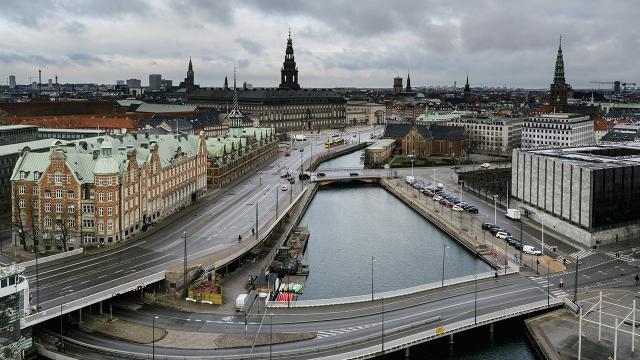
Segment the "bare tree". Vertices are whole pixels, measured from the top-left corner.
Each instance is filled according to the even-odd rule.
[[[55,225],[56,233],[56,240],[60,240],[63,247],[63,251],[68,251],[68,243],[71,238],[75,235],[76,231],[76,225],[75,212],[70,214],[67,207],[64,207],[62,213],[60,213],[56,219]],[[73,220],[73,223],[69,222]]]
[[[34,220],[34,213],[33,202],[28,200],[23,199],[24,203],[22,207],[18,206],[21,204],[17,200],[15,206],[16,204],[17,211],[12,212],[12,227],[17,233],[20,243],[23,247],[23,250],[28,251],[27,243],[27,239],[31,239],[35,245],[37,241]],[[30,224],[26,221],[27,217],[31,218],[31,222]]]

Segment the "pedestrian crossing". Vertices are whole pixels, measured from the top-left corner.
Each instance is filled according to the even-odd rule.
[[[380,326],[380,322],[375,323],[363,325],[351,327],[338,329],[326,330],[317,331],[317,337],[318,339],[341,335],[373,327]]]
[[[595,252],[590,250],[583,250],[569,254],[569,256],[575,259],[579,258],[582,259],[583,259],[594,254],[595,254]]]
[[[528,278],[533,281],[537,283],[543,290],[547,291],[547,287],[549,287],[549,291],[552,296],[556,298],[560,298],[570,296],[563,288],[560,288],[558,283],[548,282],[547,277],[541,276],[529,276]]]
[[[632,262],[637,260],[634,256],[637,252],[640,256],[640,252],[636,249],[634,248],[616,252],[610,252],[604,253],[608,256],[612,258],[621,260],[627,262]]]

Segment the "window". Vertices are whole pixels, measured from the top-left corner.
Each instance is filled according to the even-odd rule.
[[[59,198],[57,199],[63,198],[63,190],[59,189],[57,189],[56,191],[55,189],[56,197],[57,198]]]
[[[24,199],[20,199],[18,203],[19,204],[19,208],[24,208],[25,206],[25,201]]]
[[[67,222],[69,228],[74,228],[75,226],[75,219],[72,217],[70,217]]]
[[[34,180],[39,180],[41,176],[41,173],[37,171],[35,171],[34,174]]]
[[[112,207],[108,207],[107,210],[107,216],[111,217],[112,215]]]
[[[51,198],[51,190],[47,189],[46,190],[45,188],[44,193],[45,198]]]
[[[112,232],[113,230],[113,221],[111,220],[110,219],[107,223],[107,228],[108,232]]]
[[[57,185],[58,184],[62,183],[62,175],[60,174],[55,174],[54,177],[54,181]]]
[[[67,195],[68,198],[70,199],[74,199],[75,197],[75,191],[73,190],[68,190]]]
[[[33,188],[33,195],[38,195],[39,193],[39,187],[38,185],[34,185]]]
[[[63,205],[61,203],[57,203],[56,206],[56,212],[58,213],[62,213],[63,211]]]
[[[82,221],[83,227],[90,228],[96,227],[95,226],[95,221],[91,219],[86,219]]]
[[[26,191],[26,186],[22,185],[21,184],[18,188],[18,192],[20,195],[24,195]]]
[[[25,173],[24,171],[20,171],[20,178],[21,180],[25,179]]]
[[[45,204],[44,208],[45,212],[51,212],[51,204],[49,203],[45,203]]]
[[[101,221],[99,221],[98,224],[98,229],[100,232],[104,231],[104,223]]]
[[[69,214],[73,214],[75,211],[75,205],[71,204],[72,205],[68,205],[68,212]]]
[[[107,193],[107,201],[113,201],[113,194],[111,193]]]
[[[95,191],[94,189],[90,189],[89,192],[89,199],[93,200],[94,198],[95,200]]]
[[[104,212],[103,213],[103,209],[104,208],[100,207],[98,209],[98,214],[99,216],[103,216]]]
[[[104,201],[104,194],[102,193],[98,193],[98,200],[100,201]]]
[[[94,213],[95,209],[96,208],[92,205],[89,205],[86,204],[82,205],[82,212],[85,213],[91,214]]]
[[[45,226],[47,227],[51,227],[52,223],[52,221],[50,217],[45,217]]]

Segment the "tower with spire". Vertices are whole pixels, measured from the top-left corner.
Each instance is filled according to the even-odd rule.
[[[562,50],[562,38],[560,35],[559,45],[556,59],[553,83],[550,86],[550,105],[554,111],[562,112],[566,106],[570,90],[570,86],[566,83],[565,79],[564,64]]]
[[[227,76],[225,76],[224,83],[224,89],[227,90],[229,89],[228,85],[228,81]]]
[[[188,66],[188,70],[185,78],[183,83],[180,86],[185,88],[187,93],[189,93],[193,91],[195,87],[194,78],[194,74],[192,62],[191,58],[190,58]]]
[[[228,123],[229,135],[233,137],[241,137],[243,129],[243,114],[239,111],[238,98],[236,83],[236,69],[234,65],[233,91],[233,103],[232,110],[228,113],[227,118]]]
[[[300,86],[298,83],[298,71],[295,60],[293,46],[292,47],[291,29],[289,29],[289,35],[287,41],[287,45],[285,55],[285,59],[282,66],[281,71],[281,82],[279,86],[280,89],[299,90]]]
[[[471,101],[471,90],[470,88],[468,74],[466,78],[466,83],[464,87],[463,93],[464,97],[464,102],[466,103],[470,103]]]
[[[407,76],[407,81],[405,90],[406,92],[410,92],[412,91],[411,84],[410,75],[408,71]]]

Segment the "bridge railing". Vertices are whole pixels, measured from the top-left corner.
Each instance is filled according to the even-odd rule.
[[[87,306],[145,286],[161,280],[165,279],[165,271],[161,271],[140,278],[131,280],[123,284],[119,284],[107,289],[93,293],[87,296],[72,300],[43,310],[21,318],[21,328],[29,327],[52,318],[57,317],[69,312],[83,308]],[[123,279],[116,279],[111,282],[117,281]]]
[[[549,301],[543,300],[532,303],[509,308],[482,315],[476,317],[438,326],[431,329],[397,339],[386,341],[384,343],[384,352],[388,353],[423,343],[427,341],[459,332],[475,327],[541,310],[558,306],[563,304],[563,299],[555,298]],[[382,353],[381,345],[377,345],[361,349],[338,355],[319,358],[324,360],[333,359],[362,359],[371,357],[373,355]],[[401,329],[390,330],[387,334],[391,335],[396,332],[403,330]]]
[[[271,301],[267,301],[267,307],[277,308],[286,307],[305,307],[326,306],[348,304],[371,301],[371,294],[362,295],[346,297],[311,300],[300,300],[289,303],[285,302]],[[430,283],[402,289],[384,292],[374,293],[374,299],[385,299],[409,295],[443,287],[442,281],[438,281]],[[474,281],[476,278],[476,274],[444,280],[444,286],[450,286]],[[490,278],[495,276],[495,271],[490,271],[477,274],[477,279],[480,280]],[[519,273],[519,269],[511,266],[507,271],[507,274]],[[504,276],[504,271],[499,271],[500,276]]]

